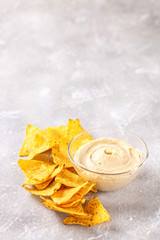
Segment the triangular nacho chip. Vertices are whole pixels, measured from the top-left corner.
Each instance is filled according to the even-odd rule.
[[[35,158],[35,156],[40,154],[51,149],[55,144],[60,144],[60,138],[64,139],[63,138],[63,137],[58,134],[57,130],[55,130],[52,128],[48,127],[47,130],[46,128],[43,135],[37,134],[35,135],[33,148],[32,149],[32,153],[31,151],[27,159],[31,159]]]
[[[50,183],[46,188],[41,190],[35,189],[31,189],[25,186],[24,185],[25,190],[26,190],[35,195],[46,196],[50,196],[59,189],[61,185],[60,183],[57,183],[54,181]]]
[[[77,187],[73,188],[66,188],[62,190],[60,190],[51,196],[51,197],[55,204],[63,204],[69,202],[70,199],[83,187],[89,183],[87,182],[84,183]]]
[[[52,173],[50,177],[53,178],[55,177],[62,171],[63,167],[63,166],[56,165],[58,166]]]
[[[36,134],[38,134],[43,135],[44,133],[44,131],[33,126],[29,124],[28,124],[26,128],[26,137],[23,143],[23,145],[19,153],[19,156],[28,156],[32,150],[33,149],[34,139]]]
[[[68,122],[68,127],[67,138],[69,142],[78,134],[79,134],[79,136],[75,138],[73,142],[71,143],[70,150],[70,154],[72,157],[73,158],[75,153],[79,148],[81,146],[91,141],[92,140],[94,139],[85,131],[84,130],[81,126],[80,121],[79,119],[75,120],[70,119]]]
[[[67,129],[67,126],[58,126],[56,127],[51,128],[54,130],[52,131],[54,131],[61,137],[66,137],[68,127]]]
[[[64,166],[59,166],[55,168],[51,175],[49,175],[49,178],[41,180],[41,181],[30,178],[27,176],[26,176],[23,186],[26,185],[36,185],[34,186],[38,189],[43,189],[48,186],[51,181],[52,181],[54,177],[62,171],[63,167]]]
[[[49,179],[49,178],[54,171],[57,166],[56,164],[52,164],[40,161],[34,160],[30,160],[20,159],[19,158],[18,163],[21,169],[27,176],[29,178],[37,180],[41,182],[41,181]]]
[[[53,179],[53,178],[50,179],[42,183],[36,184],[33,185],[39,190],[42,190],[46,188],[50,183]]]
[[[36,157],[35,156],[47,151],[48,150],[52,148],[56,143],[56,139],[53,138],[52,141],[49,141],[45,138],[44,138],[41,136],[37,134],[38,135],[35,135],[34,145],[33,148],[28,157],[28,159],[32,159]]]
[[[83,199],[77,199],[74,201],[64,204],[57,205],[56,203],[56,205],[60,207],[66,208],[70,207],[75,206],[81,202],[83,205],[85,202],[85,198],[81,198]]]
[[[91,216],[87,213],[84,213],[83,208],[80,202],[78,205],[71,207],[65,208],[55,205],[53,201],[49,199],[41,198],[45,201],[41,203],[44,204],[47,208],[55,210],[61,212],[67,213],[73,215],[83,217],[88,218]]]
[[[59,165],[63,165],[67,168],[71,167],[73,166],[71,161],[68,156],[67,149],[67,145],[65,150],[64,146],[60,145],[55,145],[52,149],[52,155],[55,163]]]
[[[54,161],[53,162],[52,150],[50,149],[46,151],[35,155],[35,156],[31,158],[33,159],[31,159],[28,157],[27,159],[32,160],[36,159],[37,160],[46,162],[53,163]]]
[[[95,185],[94,182],[93,184],[82,187],[76,194],[72,196],[68,202],[69,203],[73,202],[79,199],[80,202],[88,192],[92,190]]]
[[[71,215],[65,218],[63,222],[65,224],[78,224],[83,225],[89,227],[93,226],[97,224],[99,224],[103,222],[109,221],[111,219],[109,214],[98,199],[96,198],[94,198],[86,204],[84,208],[84,212],[88,214],[91,214],[91,217],[89,218],[83,218],[75,216],[71,216]]]
[[[60,182],[60,183],[65,185],[66,186],[72,187],[76,187],[84,183],[85,182],[81,177],[74,173],[73,173],[70,171],[64,168],[61,172],[62,173],[60,173],[56,176],[55,181]]]
[[[67,138],[69,141],[78,134],[84,131],[84,130],[81,125],[81,123],[79,119],[73,120],[74,119],[69,119],[68,124]]]
[[[47,181],[46,180],[45,178],[43,181],[39,181],[28,177],[27,175],[23,184],[23,186],[26,185],[33,185],[40,184]]]

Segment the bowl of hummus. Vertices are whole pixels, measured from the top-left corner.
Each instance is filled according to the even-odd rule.
[[[90,129],[83,132],[74,137],[69,144],[68,149],[68,154],[72,162],[74,167],[77,172],[84,180],[96,183],[97,189],[103,191],[112,191],[123,187],[133,180],[141,170],[148,156],[148,151],[147,146],[143,140],[137,135],[122,129],[115,129],[104,127],[99,128]]]

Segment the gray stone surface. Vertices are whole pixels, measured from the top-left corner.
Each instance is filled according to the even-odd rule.
[[[76,239],[101,240],[105,239],[122,240],[156,240],[160,239],[160,117],[160,1],[152,0],[119,0],[106,1],[102,0],[62,0],[13,0],[0,0],[0,164],[0,240],[42,240],[65,239],[69,240]],[[111,124],[125,128],[138,134],[147,142],[150,154],[148,161],[142,171],[133,182],[124,188],[113,192],[94,194],[100,199],[111,215],[112,221],[89,228],[75,225],[71,226],[63,226],[64,214],[50,211],[40,204],[39,198],[32,196],[21,187],[24,177],[17,164],[18,153],[25,135],[25,126],[29,123],[41,128],[63,124],[67,123],[68,118],[80,118],[84,127],[88,128]]]

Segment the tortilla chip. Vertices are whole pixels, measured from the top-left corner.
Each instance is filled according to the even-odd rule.
[[[93,184],[82,187],[77,193],[72,196],[68,202],[69,203],[73,202],[79,199],[81,201],[88,192],[92,190],[92,189],[95,185],[94,182]]]
[[[69,201],[80,189],[88,184],[88,182],[86,182],[77,187],[73,188],[66,188],[62,190],[60,190],[51,196],[51,197],[55,204],[63,204],[71,201]]]
[[[67,150],[68,146],[67,145],[65,149],[64,144],[63,146],[61,145],[55,145],[52,149],[52,154],[54,161],[57,165],[63,165],[67,168],[71,167],[73,166],[71,161],[68,156]]]
[[[84,212],[88,214],[91,214],[91,217],[89,218],[83,218],[75,216],[71,216],[71,215],[65,218],[63,222],[65,224],[78,224],[89,227],[93,226],[97,224],[99,224],[103,222],[109,221],[111,219],[109,214],[98,199],[96,198],[94,198],[86,204],[84,208]]]
[[[61,185],[60,183],[57,183],[54,181],[50,183],[47,188],[46,188],[42,190],[35,189],[31,189],[25,186],[24,185],[25,190],[26,190],[35,195],[46,196],[50,196],[59,189]]]
[[[44,179],[43,181],[39,181],[34,179],[32,179],[27,176],[26,176],[25,180],[22,186],[27,185],[31,185],[40,184],[47,181]]]
[[[51,128],[61,137],[66,137],[67,132],[68,128],[67,126],[59,126]]]
[[[26,138],[22,147],[19,154],[21,156],[28,156],[29,154],[29,159],[31,159],[37,155],[41,153],[50,149],[56,143],[54,142],[58,142],[60,135],[62,138],[64,133],[66,135],[67,130],[67,126],[61,126],[52,128],[48,127],[47,129],[42,130],[35,127],[31,125],[28,125],[26,128]]]
[[[60,143],[60,138],[63,138],[63,136],[61,136],[61,134],[57,132],[54,128],[48,127],[46,133],[46,138],[49,143],[53,142],[54,140],[56,144],[57,143]]]
[[[91,183],[93,184],[89,184],[81,189],[80,188],[79,195],[83,195],[83,196],[87,194],[88,192],[93,191],[94,187],[95,187],[96,183]]]
[[[47,182],[49,186],[49,184],[54,177],[62,171],[63,167],[64,166],[59,166],[55,168],[55,169],[50,176],[46,179],[41,180],[41,181],[34,179],[30,178],[27,176],[26,176],[23,186],[26,185],[34,185],[37,187],[35,188],[41,189],[46,188],[43,186],[47,186]]]
[[[73,215],[83,217],[88,218],[91,216],[87,213],[84,213],[83,208],[80,202],[78,205],[71,207],[65,208],[55,205],[53,201],[49,199],[41,198],[45,201],[41,203],[44,204],[47,208],[55,210],[61,212],[67,213]]]
[[[72,187],[76,187],[84,183],[85,182],[81,177],[76,174],[75,174],[70,171],[66,169],[64,169],[61,171],[62,172],[58,174],[55,179],[56,182],[61,182],[59,183],[66,185],[64,186]]]
[[[41,153],[37,154],[31,159],[29,157],[26,159],[32,160],[36,159],[37,160],[46,162],[53,163],[54,161],[53,162],[52,150],[50,149],[46,151]]]
[[[60,142],[60,138],[64,139],[63,138],[63,137],[58,134],[57,130],[54,130],[53,128],[47,127],[49,128],[45,129],[44,133],[40,135],[41,134],[36,134],[34,140],[34,144],[32,150],[32,151],[29,155],[28,159],[32,159],[36,157],[35,156],[40,154],[52,148],[55,144],[59,144]],[[61,129],[60,131],[62,131]],[[57,128],[58,130],[58,127]]]
[[[53,178],[50,179],[42,183],[34,184],[34,185],[38,190],[42,190],[46,188],[50,183],[53,179]]]
[[[53,146],[53,144],[54,146],[56,142],[56,138],[55,140],[53,137],[52,142],[50,142],[46,139],[43,137],[37,134],[35,137],[33,148],[28,157],[28,159],[32,159],[35,158],[36,155],[40,155],[39,154],[44,152],[52,148]]]
[[[54,171],[57,166],[56,164],[52,164],[40,161],[34,160],[30,160],[20,159],[19,158],[18,163],[22,171],[26,174],[28,178],[34,179],[40,181],[40,182],[44,180],[48,180],[51,175]]]
[[[38,134],[43,135],[44,133],[44,131],[33,126],[29,124],[28,124],[26,128],[26,137],[23,143],[23,145],[19,153],[19,156],[28,156],[32,150],[33,149],[34,139],[36,134]]]
[[[81,146],[91,141],[92,140],[94,139],[86,132],[85,131],[81,126],[80,124],[80,120],[74,120],[70,119],[68,123],[68,127],[67,138],[69,141],[70,142],[77,134],[81,133],[83,134],[81,134],[76,138],[74,140],[71,144],[70,150],[70,154],[72,157],[73,158],[75,153],[79,148]]]
[[[58,166],[52,173],[50,177],[50,178],[54,178],[54,177],[58,175],[56,174],[58,174],[62,171],[63,167],[64,166]]]
[[[85,203],[85,198],[81,199],[78,199],[72,202],[71,202],[64,204],[59,204],[61,205],[55,204],[60,207],[66,208],[78,205],[80,202],[83,204]]]
[[[59,143],[58,143],[52,147],[52,153],[54,160],[55,163],[61,165],[65,165],[66,169],[67,168],[73,167],[72,163],[68,155],[68,147],[69,143],[73,137],[74,137],[79,133],[85,130],[80,126],[80,120],[74,120],[70,119],[68,123],[67,130],[65,128],[66,135],[64,136],[65,135],[59,137]],[[76,149],[76,150],[83,144],[93,139],[91,137],[88,133],[85,133],[80,139],[79,137],[78,143],[77,141],[75,145],[74,143],[74,149]],[[73,148],[72,146],[72,150],[73,152]]]
[[[85,130],[81,127],[81,123],[79,119],[73,120],[74,119],[69,119],[68,123],[68,127],[67,136],[66,136],[69,141],[78,134],[84,131]]]
[[[34,140],[33,149],[31,150],[35,149],[34,150],[39,148],[43,145],[47,145],[48,141],[47,140],[44,136],[43,134],[43,136],[39,134],[36,134]]]

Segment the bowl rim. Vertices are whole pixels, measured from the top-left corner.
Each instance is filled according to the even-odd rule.
[[[145,143],[143,139],[136,134],[127,130],[126,130],[122,128],[109,128],[112,129],[125,132],[126,133],[130,134],[138,138],[144,145],[146,149],[146,153],[144,158],[142,162],[136,167],[130,170],[122,172],[117,173],[113,173],[101,172],[91,170],[74,161],[75,160],[71,157],[70,152],[70,147],[73,141],[79,136],[85,132],[89,133],[88,132],[88,131],[107,128],[108,130],[108,127],[95,127],[97,128],[92,128],[85,130],[78,134],[74,137],[71,140],[68,145],[68,150],[67,148],[68,155],[73,164],[80,168],[82,168],[82,169],[91,173],[103,175],[121,175],[129,173],[131,173],[137,170],[145,163],[147,158],[148,158],[149,154],[148,148],[146,143]]]

